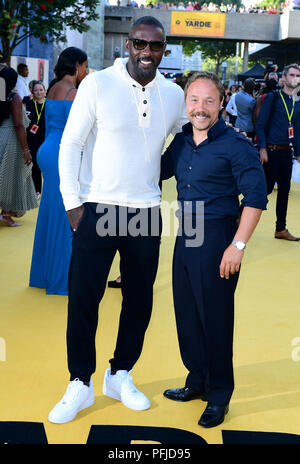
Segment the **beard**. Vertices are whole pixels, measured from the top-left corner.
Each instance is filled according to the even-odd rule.
[[[296,78],[292,79],[288,82],[286,84],[287,87],[291,89],[294,89],[299,86],[300,83],[299,78]]]
[[[140,60],[141,62],[142,58],[137,58],[135,62],[135,69],[136,75],[142,79],[147,79],[156,77],[155,76],[157,67],[155,64],[153,60],[151,60],[152,66],[147,69],[143,69],[140,65]]]

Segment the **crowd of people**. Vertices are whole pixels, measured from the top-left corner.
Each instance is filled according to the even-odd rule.
[[[42,184],[42,174],[37,162],[37,152],[45,137],[45,114],[44,110],[46,89],[43,82],[34,80],[28,83],[26,78],[28,74],[28,66],[22,62],[18,67],[18,74],[14,71],[2,66],[3,75],[2,77],[5,81],[7,96],[7,101],[2,103],[3,114],[6,105],[7,112],[1,125],[2,144],[1,151],[1,167],[0,174],[2,178],[0,185],[2,189],[0,204],[2,208],[0,221],[11,227],[21,226],[20,222],[14,221],[13,217],[20,217],[24,215],[26,210],[39,206],[33,201],[26,204],[25,198],[32,193],[32,181],[35,189],[36,200],[40,199]],[[12,159],[12,149],[16,157],[15,165],[20,167],[16,170],[11,170],[11,163],[7,162]],[[18,161],[20,149],[24,153],[27,169]],[[27,180],[26,189],[22,180],[25,175]]]
[[[9,66],[1,65],[0,74],[6,85],[5,99],[1,103],[0,136],[0,194],[1,220],[8,226],[15,226],[14,217],[38,206],[38,194],[42,191],[34,239],[29,286],[45,289],[48,294],[68,295],[67,354],[70,381],[64,395],[49,413],[48,420],[57,424],[72,421],[79,412],[95,403],[92,376],[96,369],[96,336],[99,305],[104,294],[110,269],[116,253],[120,254],[122,304],[116,347],[103,381],[103,394],[121,402],[132,410],[144,410],[150,408],[150,400],[134,386],[130,373],[140,356],[152,312],[154,284],[158,267],[162,227],[160,211],[162,181],[174,176],[177,183],[178,200],[183,226],[179,230],[173,256],[173,295],[181,357],[188,372],[185,387],[165,390],[164,397],[177,401],[189,401],[199,397],[208,404],[198,422],[201,427],[214,427],[224,421],[234,388],[232,355],[233,349],[234,297],[245,248],[267,204],[267,195],[278,182],[275,238],[299,242],[285,227],[292,166],[292,146],[300,163],[300,102],[291,98],[300,81],[300,67],[294,63],[283,70],[281,84],[270,72],[258,90],[254,80],[248,78],[240,89],[232,86],[227,94],[220,79],[213,72],[192,72],[184,89],[167,80],[157,70],[166,48],[166,37],[163,25],[152,16],[144,16],[135,21],[126,42],[127,58],[117,58],[111,67],[87,75],[88,64],[87,53],[71,46],[60,54],[55,70],[56,79],[51,83],[45,100],[45,88],[41,82],[32,82],[31,95],[20,96],[15,89],[19,74]],[[204,204],[203,240],[194,244],[188,228],[190,217],[197,225],[199,203]],[[43,185],[37,172],[32,176],[31,169],[34,158],[43,174]],[[167,139],[171,134],[175,137],[162,157]],[[42,129],[42,113],[46,130],[42,139],[36,138]],[[227,115],[231,117],[231,125],[225,125]],[[198,230],[191,227],[198,239]]]
[[[135,0],[128,0],[126,7],[136,8],[159,9],[165,10],[188,11],[196,11],[220,13],[253,13],[276,14],[281,14],[287,11],[296,10],[300,9],[300,2],[297,0],[287,0],[281,3],[279,7],[275,4],[268,6],[263,6],[259,4],[255,4],[248,6],[238,6],[234,4],[228,4],[222,3],[219,5],[212,2],[208,2],[188,1],[176,3],[166,2],[161,1],[155,2],[150,2],[145,6],[143,3],[139,5]],[[118,6],[123,6],[122,0],[118,0]],[[110,7],[109,0],[107,0],[106,5]]]
[[[299,161],[300,149],[299,139],[300,135],[299,120],[296,115],[299,110],[299,96],[294,95],[295,91],[300,88],[300,67],[295,63],[284,68],[281,78],[276,71],[277,65],[265,75],[265,80],[256,82],[253,78],[246,79],[241,88],[233,86],[226,90],[225,106],[223,110],[223,117],[228,120],[237,130],[245,133],[257,147],[259,151],[261,162],[264,167],[267,183],[267,189],[268,195],[272,192],[277,181],[276,219],[275,238],[282,238],[292,241],[300,241],[299,237],[293,236],[286,228],[286,220],[293,161],[293,154]]]

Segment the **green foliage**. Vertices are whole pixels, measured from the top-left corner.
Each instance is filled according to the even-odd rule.
[[[170,39],[167,43],[175,43],[183,45],[183,53],[188,56],[190,56],[196,51],[200,50],[202,53],[202,57],[203,61],[208,59],[214,61],[214,67],[213,71],[219,74],[220,70],[221,63],[228,60],[231,57],[235,57],[236,49],[236,43],[228,41],[220,41],[222,40],[215,41],[192,39],[186,39],[182,40],[174,39]]]
[[[30,36],[38,37],[41,41],[46,42],[50,40],[57,40],[64,41],[67,26],[82,33],[88,30],[88,21],[96,20],[98,17],[96,10],[99,0],[32,0],[29,2],[26,0],[0,0],[0,28],[1,48],[0,52],[4,61],[9,62],[11,54],[16,46]]]
[[[267,7],[267,8],[271,6],[276,6],[279,10],[282,3],[282,1],[280,0],[263,0],[263,1],[259,3],[259,6]]]
[[[234,81],[236,78],[236,59],[235,57],[231,57],[226,60],[227,65],[226,74],[226,80],[229,81]],[[210,58],[206,58],[202,63],[202,69],[205,71],[215,72],[216,66],[215,60]],[[242,73],[243,61],[241,57],[238,57],[238,61],[237,74],[238,74]]]
[[[200,45],[202,53],[202,59],[204,60],[208,58],[210,59],[214,59],[216,64],[215,69],[216,74],[219,74],[220,68],[222,62],[228,60],[230,57],[235,56],[236,49],[236,45],[234,42],[224,41],[203,41]]]

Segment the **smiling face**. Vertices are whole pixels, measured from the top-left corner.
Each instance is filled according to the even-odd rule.
[[[143,50],[137,50],[134,46],[134,41],[127,39],[126,42],[126,48],[129,53],[129,59],[127,64],[127,68],[130,76],[142,85],[145,85],[154,79],[156,72],[164,53],[166,47],[165,43],[161,51],[153,51],[148,44]],[[132,29],[130,35],[130,39],[135,39],[144,40],[148,42],[164,42],[165,39],[163,31],[157,26],[141,24]]]
[[[208,131],[218,120],[219,112],[222,105],[223,99],[220,98],[220,93],[214,82],[212,80],[203,78],[204,79],[198,79],[191,83],[187,91],[186,98],[186,110],[188,118],[192,125],[194,134],[202,132],[201,136],[206,136]]]
[[[46,91],[43,85],[38,83],[36,84],[35,84],[32,90],[32,92],[34,99],[40,102],[41,101],[44,99],[46,92]]]

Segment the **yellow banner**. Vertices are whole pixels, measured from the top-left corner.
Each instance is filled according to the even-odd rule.
[[[171,34],[191,36],[224,37],[225,31],[226,14],[222,13],[209,13],[195,12],[173,11],[171,13]]]

